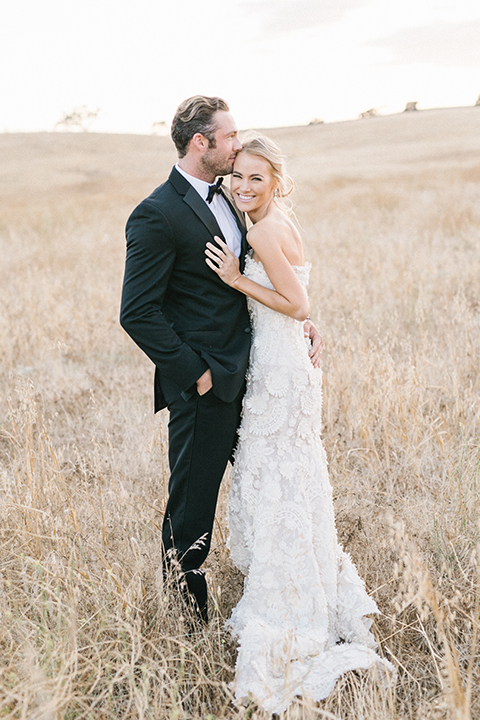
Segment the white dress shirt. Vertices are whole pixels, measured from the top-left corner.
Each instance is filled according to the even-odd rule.
[[[229,206],[225,198],[220,194],[216,192],[210,204],[206,203],[208,207],[215,217],[230,250],[239,258],[241,249],[241,232],[232,211]],[[210,184],[189,174],[176,164],[176,169],[193,187],[204,201],[206,201]]]

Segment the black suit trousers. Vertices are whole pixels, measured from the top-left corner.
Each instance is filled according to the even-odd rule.
[[[170,413],[169,428],[169,461],[170,467],[169,496],[164,519],[162,536],[164,553],[164,568],[168,568],[170,552],[174,548],[176,558],[179,562],[196,610],[207,621],[207,589],[204,574],[199,569],[205,560],[210,549],[215,512],[220,485],[227,463],[231,460],[237,437],[244,387],[233,402],[223,402],[211,391],[200,397],[196,392],[187,400],[180,396],[168,405]]]

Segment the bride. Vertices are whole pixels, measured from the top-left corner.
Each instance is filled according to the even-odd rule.
[[[281,713],[299,695],[317,700],[325,699],[342,673],[354,669],[392,666],[377,655],[366,614],[378,612],[375,601],[369,597],[349,556],[338,546],[326,457],[321,440],[321,370],[311,364],[302,325],[310,312],[306,289],[310,266],[304,259],[301,237],[281,203],[293,186],[283,170],[283,159],[275,143],[262,135],[245,142],[235,162],[230,186],[238,208],[247,213],[252,223],[247,237],[254,254],[247,257],[243,276],[237,258],[219,238],[206,246],[206,263],[224,282],[247,295],[253,330],[251,356],[229,502],[229,546],[234,564],[245,574],[244,593],[227,624],[239,641],[235,685],[236,698],[251,698],[270,713]]]

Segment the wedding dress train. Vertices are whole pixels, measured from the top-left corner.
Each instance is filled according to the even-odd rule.
[[[280,713],[298,696],[320,700],[328,696],[340,676],[347,671],[374,666],[392,669],[391,665],[374,651],[375,643],[366,614],[378,612],[375,601],[369,597],[349,556],[338,546],[326,457],[321,440],[321,371],[310,363],[302,323],[248,299],[253,328],[252,347],[243,414],[235,460],[229,504],[229,546],[234,563],[245,575],[244,594],[226,624],[239,640],[235,685],[236,698],[253,697],[266,711]],[[247,256],[245,275],[260,284],[273,288],[262,264]],[[293,267],[300,281],[307,286],[310,267],[306,265]]]

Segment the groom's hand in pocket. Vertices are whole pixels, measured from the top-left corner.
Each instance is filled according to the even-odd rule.
[[[197,391],[200,396],[206,394],[213,386],[211,371],[210,369],[207,369],[203,375],[196,381]]]

